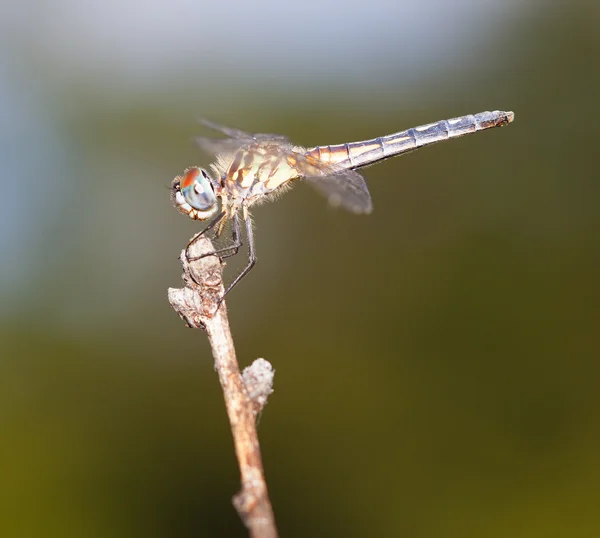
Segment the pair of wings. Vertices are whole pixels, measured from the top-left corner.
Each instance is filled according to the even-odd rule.
[[[232,153],[244,146],[254,144],[263,144],[277,147],[282,156],[292,156],[297,162],[301,177],[305,179],[327,198],[332,205],[341,206],[355,213],[370,213],[372,209],[371,197],[364,179],[356,170],[337,168],[305,154],[298,152],[285,136],[273,134],[252,134],[236,129],[223,126],[201,118],[201,123],[207,127],[222,133],[228,138],[219,139],[200,137],[196,137],[197,144],[204,150],[215,155]]]

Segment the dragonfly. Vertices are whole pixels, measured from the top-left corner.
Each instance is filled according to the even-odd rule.
[[[228,286],[218,303],[249,273],[256,263],[255,243],[249,209],[253,206],[273,199],[290,188],[299,179],[305,180],[327,197],[331,205],[339,206],[358,214],[372,212],[371,196],[364,179],[358,170],[390,158],[442,141],[509,124],[515,119],[512,111],[486,111],[422,125],[389,135],[362,141],[306,148],[295,145],[284,136],[273,134],[254,134],[223,126],[208,120],[200,120],[205,126],[221,133],[225,137],[219,138],[197,137],[196,141],[199,147],[215,157],[210,167],[212,174],[197,165],[186,169],[182,175],[175,177],[171,185],[171,198],[176,208],[191,219],[208,222],[204,229],[193,237],[185,251],[202,235],[214,229],[216,238],[220,237],[227,221],[231,221],[231,244],[200,256],[219,256],[221,260],[236,255],[243,245],[240,218],[244,221],[248,253],[247,264]],[[195,261],[199,257],[187,259]]]

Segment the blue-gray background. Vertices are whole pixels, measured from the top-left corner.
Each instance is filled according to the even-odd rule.
[[[599,536],[600,348],[600,178],[597,165],[600,8],[587,1],[356,1],[96,2],[2,2],[0,22],[0,160],[2,167],[0,226],[0,535],[8,537],[230,537],[247,535],[229,502],[239,480],[221,394],[204,334],[186,329],[166,303],[166,288],[180,284],[179,251],[199,226],[171,208],[167,186],[185,167],[209,162],[189,141],[202,130],[194,121],[201,115],[248,130],[283,133],[301,145],[328,144],[373,137],[447,117],[497,108],[516,111],[514,125],[429,148],[366,170],[376,210],[367,218],[336,211],[305,185],[255,212],[259,264],[227,301],[241,365],[261,355],[276,367],[276,388],[259,426],[271,497],[282,536],[540,537]]]

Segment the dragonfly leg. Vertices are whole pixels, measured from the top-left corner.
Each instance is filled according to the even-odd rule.
[[[208,232],[223,220],[227,213],[223,211],[215,217],[204,229],[195,235],[189,242],[185,249],[186,253],[186,258],[190,259],[188,255],[188,251],[191,246],[201,237]]]
[[[221,236],[226,224],[226,219],[222,219],[219,224],[216,230],[215,231],[213,238],[216,240],[217,239]]]
[[[246,266],[226,289],[217,306],[217,310],[229,292],[247,275],[254,266],[256,262],[255,247],[252,224],[246,209],[244,207],[244,218],[246,229],[246,233],[248,245],[248,262]]]
[[[232,244],[226,247],[208,252],[198,256],[190,257],[187,253],[187,249],[201,236],[222,221],[224,213],[215,219],[202,231],[193,238],[186,249],[184,254],[186,262],[192,262],[210,256],[218,256],[221,260],[236,255],[243,244],[241,240],[239,217],[237,213],[234,214],[232,218]],[[202,284],[196,280],[192,274],[192,280],[198,285]],[[225,295],[218,302],[217,310],[221,303]]]
[[[222,259],[236,255],[242,245],[240,230],[239,217],[237,213],[235,213],[232,218],[232,244],[222,248],[211,251],[195,257],[188,257],[186,248],[186,258],[190,261],[196,261],[205,257],[212,256],[218,256]],[[205,229],[193,238],[187,248],[202,235],[221,222],[223,222],[221,214],[218,219],[214,219]],[[223,229],[220,225],[218,229]]]
[[[232,244],[226,247],[216,250],[213,254],[218,253],[221,259],[229,258],[238,254],[240,248],[243,244],[241,237],[240,228],[239,217],[237,213],[235,213],[232,218]]]

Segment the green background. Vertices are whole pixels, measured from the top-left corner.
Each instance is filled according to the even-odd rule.
[[[275,389],[258,426],[270,493],[282,537],[599,537],[600,369],[600,175],[597,167],[600,57],[600,10],[590,2],[539,2],[499,32],[490,32],[453,60],[405,83],[402,62],[388,65],[389,76],[361,85],[338,74],[291,83],[257,76],[240,85],[198,66],[156,89],[105,91],[93,76],[68,76],[47,58],[39,41],[13,43],[17,66],[33,82],[18,91],[35,92],[53,126],[50,147],[24,135],[13,159],[24,166],[5,170],[2,225],[11,245],[2,251],[0,345],[0,536],[13,537],[231,537],[247,535],[230,502],[240,483],[221,394],[204,333],[187,329],[166,303],[166,288],[180,285],[179,252],[199,226],[171,208],[167,186],[186,166],[209,163],[189,141],[203,130],[194,121],[199,114],[246,130],[282,133],[301,145],[330,144],[373,137],[436,120],[489,109],[515,110],[513,125],[429,148],[366,170],[375,210],[368,218],[337,211],[305,185],[254,211],[259,264],[227,301],[241,365],[263,356],[276,368]],[[23,124],[7,122],[2,127],[5,150]],[[288,24],[303,26],[310,39],[309,17]],[[230,278],[243,260],[229,262]],[[285,68],[293,75],[294,57]]]

